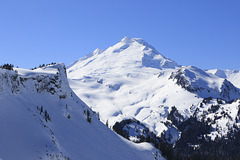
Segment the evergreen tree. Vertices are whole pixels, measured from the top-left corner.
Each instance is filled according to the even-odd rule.
[[[40,111],[40,115],[43,111],[43,106],[41,106]]]
[[[108,118],[106,121],[106,126],[109,127]]]
[[[67,118],[70,119],[71,117],[70,113],[69,115],[68,113]]]
[[[0,66],[0,68],[9,70],[13,70],[14,65],[10,64],[6,63],[8,64],[4,64]]]
[[[91,111],[87,110],[87,120],[90,124],[91,123],[91,119],[90,112]]]

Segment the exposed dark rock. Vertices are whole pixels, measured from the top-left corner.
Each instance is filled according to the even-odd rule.
[[[171,112],[168,114],[167,119],[171,121],[173,125],[174,124],[176,126],[177,126],[184,121],[184,117],[179,113],[175,106],[173,106]]]

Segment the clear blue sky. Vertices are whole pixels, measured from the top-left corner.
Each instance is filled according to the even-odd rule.
[[[42,63],[63,62],[67,65],[99,47],[105,49],[118,42],[125,36],[142,38],[155,47],[159,52],[168,57],[183,65],[193,65],[205,69],[215,68],[226,69],[240,69],[240,0],[0,0],[0,64],[7,63],[12,63],[16,66],[24,68],[29,68],[37,66]]]

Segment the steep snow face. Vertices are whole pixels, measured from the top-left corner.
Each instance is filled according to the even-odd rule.
[[[0,159],[8,160],[15,159],[71,159],[75,160],[82,159],[88,159],[92,160],[97,159],[126,159],[130,160],[141,159],[154,159],[155,155],[158,151],[151,145],[147,143],[138,144],[134,144],[120,137],[114,133],[98,120],[96,113],[91,111],[91,109],[75,95],[69,87],[63,63],[51,66],[40,68],[35,70],[15,69],[17,71],[12,71],[0,69],[0,125],[1,129],[0,134]],[[159,153],[157,158],[162,159]]]

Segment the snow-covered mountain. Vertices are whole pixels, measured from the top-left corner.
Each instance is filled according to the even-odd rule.
[[[189,66],[187,67],[183,67],[175,72],[174,71],[170,77],[170,79],[176,80],[176,83],[182,87],[183,88],[190,92],[195,93],[200,97],[205,98],[209,97],[218,98],[228,101],[236,99],[240,97],[240,90],[237,88],[229,81],[228,80],[218,76],[210,74],[202,70],[195,67]]]
[[[161,149],[166,148],[167,144],[171,144],[175,155],[186,157],[193,156],[203,153],[209,154],[212,149],[207,148],[205,142],[218,139],[218,142],[225,143],[224,138],[229,137],[233,132],[238,131],[239,121],[237,121],[240,112],[236,113],[239,108],[239,103],[237,99],[240,98],[239,84],[235,79],[238,72],[225,71],[219,74],[213,70],[205,71],[196,67],[190,66],[182,66],[170,59],[164,56],[142,39],[125,37],[120,42],[104,51],[91,53],[87,56],[76,61],[67,68],[70,86],[79,97],[95,111],[100,113],[100,118],[104,123],[108,123],[116,132],[129,139],[136,142],[145,141],[149,141],[155,144],[164,144],[164,146],[155,145]],[[191,140],[188,134],[193,133]],[[215,152],[211,152],[214,155],[221,155]],[[224,150],[223,154],[227,153],[229,151]],[[203,140],[198,140],[199,137]]]
[[[55,64],[33,70],[29,70],[17,68],[13,70],[0,69],[0,129],[0,159],[7,160],[19,159],[20,160],[45,159],[70,159],[74,160],[117,159],[121,160],[124,159],[133,160],[140,159],[144,160],[163,159],[158,151],[151,144],[147,143],[136,144],[122,138],[112,131],[99,121],[97,113],[92,111],[83,101],[77,97],[69,86],[64,65],[62,64]]]
[[[229,81],[235,86],[239,88],[240,88],[240,70],[233,70],[235,71],[228,70],[215,69],[211,70],[208,70],[207,72],[215,75],[221,78],[227,79]]]
[[[95,50],[94,52],[89,54],[85,57],[78,60],[68,67],[68,73],[74,72],[73,74],[69,74],[72,78],[81,76],[85,75],[90,72],[93,73],[97,73],[106,74],[109,70],[113,71],[113,70],[117,71],[121,70],[132,69],[134,68],[137,69],[145,67],[158,68],[156,69],[165,68],[174,68],[179,66],[177,63],[165,57],[159,53],[150,45],[143,40],[138,38],[132,38],[124,37],[120,42],[104,51],[100,49]],[[74,76],[77,72],[81,75]],[[80,71],[81,68],[85,68],[83,69]]]

